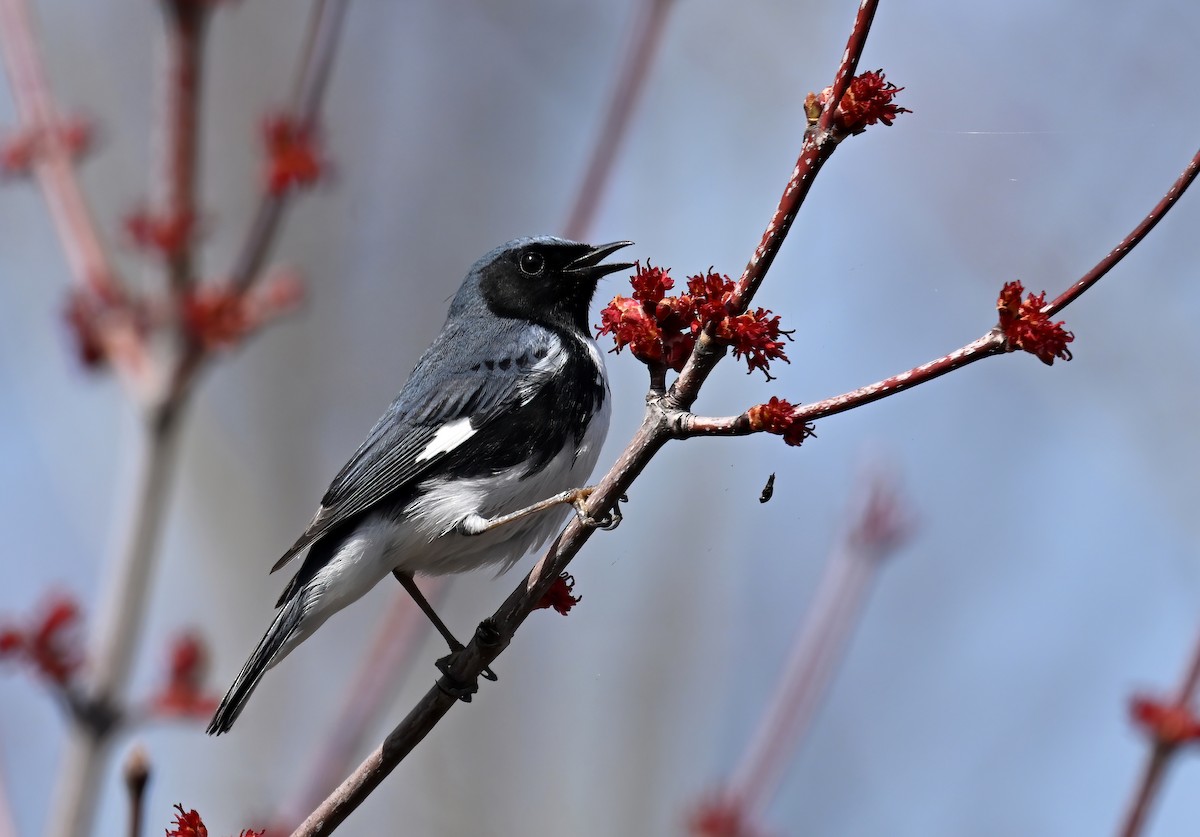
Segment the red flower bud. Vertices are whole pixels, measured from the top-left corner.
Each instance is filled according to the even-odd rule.
[[[911,113],[909,109],[893,105],[892,100],[903,88],[886,81],[882,70],[867,72],[855,77],[848,87],[833,118],[832,127],[839,133],[852,135],[862,133],[866,128],[879,122],[889,126],[900,113]],[[814,121],[828,104],[833,88],[826,88],[819,94],[809,94],[805,106],[810,119]]]
[[[327,167],[320,151],[315,129],[311,126],[299,123],[285,113],[267,117],[263,125],[263,135],[267,153],[264,176],[266,189],[272,196],[279,196],[295,187],[310,186],[320,178]]]
[[[1200,740],[1200,719],[1190,707],[1176,703],[1160,700],[1143,695],[1132,698],[1130,705],[1130,713],[1135,723],[1156,741],[1168,746],[1174,746]]]
[[[535,609],[553,608],[559,613],[565,616],[583,598],[572,595],[575,582],[574,577],[564,572],[555,581],[547,592],[539,601]]]
[[[1048,365],[1052,365],[1056,357],[1066,361],[1071,360],[1072,354],[1066,346],[1074,340],[1074,334],[1062,328],[1064,321],[1054,322],[1042,310],[1045,306],[1045,293],[1031,294],[1022,302],[1023,285],[1018,281],[1005,283],[998,299],[999,325],[1010,351],[1020,349],[1033,354]]]

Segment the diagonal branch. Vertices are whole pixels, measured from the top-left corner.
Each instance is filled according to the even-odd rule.
[[[1047,306],[1045,312],[1052,317],[1080,296],[1119,263],[1162,219],[1189,187],[1200,171],[1200,151],[1197,152],[1164,196],[1141,222],[1107,255],[1091,270]]]
[[[831,129],[831,122],[847,90],[864,48],[878,0],[862,0],[833,85],[833,92],[815,124],[811,119],[795,166],[776,209],[758,245],[739,279],[730,304],[731,314],[745,313],[765,278],[786,236],[818,173],[844,138]],[[724,354],[724,348],[715,342],[706,330],[701,336],[691,357],[670,391],[671,405],[687,411],[694,404],[702,385]]]
[[[91,292],[97,299],[111,300],[120,297],[119,281],[102,244],[95,221],[76,177],[72,155],[59,130],[61,115],[55,103],[35,36],[27,0],[0,0],[0,45],[22,128],[38,134],[38,150],[33,159],[33,171],[45,199],[71,274],[78,286]],[[123,321],[102,330],[98,337],[104,342],[106,353],[128,391],[139,401],[147,401],[153,384],[152,369],[143,344],[131,323]]]
[[[73,276],[78,283],[103,296],[115,290],[115,278],[97,232],[97,227],[75,176],[72,155],[54,128],[58,123],[60,115],[54,101],[34,34],[30,12],[26,0],[0,0],[0,43],[22,126],[39,131],[43,134],[34,163],[34,171],[47,201]]]
[[[467,647],[451,656],[449,669],[371,755],[293,833],[293,837],[315,837],[329,834],[349,816],[458,701],[452,695],[461,684],[474,682],[508,645],[516,631],[594,532],[574,516],[539,562],[490,619],[482,622]],[[672,435],[668,408],[693,404],[704,381],[725,352],[711,346],[705,334],[668,397],[652,391],[643,423],[622,455],[596,487],[589,500],[587,513],[595,519],[613,507]],[[775,256],[816,174],[838,144],[831,132],[818,142],[811,129],[806,134],[799,161],[761,242],[743,276],[738,302],[744,312]],[[860,14],[854,26],[860,37],[851,39],[857,50],[853,60],[857,63],[871,21]]]

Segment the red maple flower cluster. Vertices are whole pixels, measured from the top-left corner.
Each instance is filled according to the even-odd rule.
[[[543,609],[552,608],[562,615],[567,615],[572,608],[580,601],[582,597],[572,595],[575,581],[572,575],[565,572],[555,580],[553,584],[536,605],[534,609]]]
[[[292,188],[312,185],[321,177],[327,166],[319,147],[317,133],[314,126],[301,123],[286,114],[277,114],[267,118],[263,124],[263,136],[267,153],[264,172],[265,188],[273,196],[281,196]]]
[[[131,310],[127,302],[119,294],[101,295],[89,289],[74,288],[69,291],[63,313],[64,319],[75,343],[77,356],[86,369],[95,370],[103,366],[107,359],[107,351],[102,334],[105,319],[119,312]]]
[[[1130,713],[1134,722],[1155,741],[1167,746],[1176,746],[1181,744],[1200,741],[1200,717],[1189,707],[1173,701],[1166,701],[1139,694],[1132,699],[1130,705]]]
[[[751,823],[743,806],[734,799],[723,796],[714,796],[703,800],[698,804],[688,818],[686,828],[690,837],[761,837],[762,833]]]
[[[181,804],[175,804],[176,810],[174,828],[166,829],[166,837],[208,837],[208,830],[198,812],[194,809],[185,811]],[[267,832],[260,830],[245,829],[240,832],[239,837],[261,837]]]
[[[182,313],[184,326],[197,342],[208,351],[235,346],[251,333],[269,320],[296,307],[303,298],[303,286],[296,275],[286,273],[266,281],[247,293],[226,285],[205,285],[190,289],[183,301]]]
[[[1031,293],[1022,302],[1023,286],[1020,281],[1005,283],[998,299],[999,327],[1008,344],[1010,350],[1020,349],[1035,355],[1045,364],[1052,365],[1056,357],[1068,362],[1073,357],[1066,345],[1074,340],[1073,333],[1063,329],[1063,321],[1053,322],[1043,310],[1045,306],[1045,292],[1035,295]]]
[[[124,220],[125,229],[134,245],[140,250],[169,258],[182,252],[191,240],[196,228],[195,218],[191,213],[167,214],[157,214],[145,209],[139,209],[127,215]]]
[[[175,717],[198,717],[207,718],[216,708],[218,701],[204,689],[208,668],[208,654],[206,646],[198,634],[191,632],[185,632],[176,637],[170,647],[166,682],[150,700],[150,709],[155,715]]]
[[[80,607],[76,600],[65,595],[57,594],[50,597],[24,627],[10,623],[0,628],[0,659],[10,659],[27,663],[50,682],[59,686],[66,686],[82,666],[84,661],[80,631],[82,619]]]
[[[27,127],[0,139],[0,176],[26,176],[31,172],[34,163],[50,137],[58,141],[71,157],[81,157],[93,146],[95,134],[91,121],[81,117],[69,117],[60,120],[49,130],[43,127]]]
[[[615,353],[628,346],[632,354],[642,362],[681,371],[690,355],[700,334],[710,326],[713,338],[733,348],[735,357],[747,359],[748,371],[759,369],[770,379],[769,362],[776,359],[787,361],[784,339],[789,339],[792,332],[781,329],[779,316],[763,308],[740,314],[733,314],[732,297],[736,285],[729,277],[709,270],[706,274],[688,277],[686,294],[671,296],[666,293],[675,286],[668,270],[639,262],[631,281],[633,298],[616,296],[602,312],[596,336],[612,334]]]
[[[811,424],[798,420],[796,416],[796,407],[786,400],[773,396],[768,402],[751,407],[746,413],[751,430],[770,433],[782,436],[787,445],[798,446],[808,437],[814,435],[814,430]]]
[[[908,109],[893,104],[894,97],[904,89],[886,81],[882,70],[864,72],[852,80],[833,117],[832,127],[838,132],[849,135],[859,134],[878,122],[890,126],[898,115],[912,112]],[[805,106],[809,119],[814,122],[828,103],[833,88],[827,87],[818,94],[810,93],[806,99]]]

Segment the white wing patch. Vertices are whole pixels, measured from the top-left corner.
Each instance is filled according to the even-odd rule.
[[[470,418],[467,417],[443,424],[436,432],[425,448],[416,458],[417,463],[451,451],[458,447],[476,433],[476,429],[471,426]]]

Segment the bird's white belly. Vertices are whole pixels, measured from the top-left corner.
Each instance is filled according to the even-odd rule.
[[[358,598],[395,569],[433,575],[456,573],[498,564],[501,573],[532,549],[540,545],[562,525],[570,506],[558,506],[478,535],[463,535],[455,529],[463,519],[475,513],[490,518],[518,510],[569,489],[584,486],[596,463],[601,443],[606,435],[610,409],[608,397],[594,416],[577,454],[571,443],[537,473],[521,479],[518,472],[467,479],[430,479],[421,484],[417,498],[398,518],[383,514],[369,515],[309,584],[313,600],[308,610],[323,611],[322,617]]]

